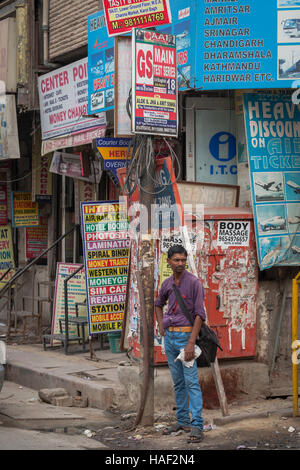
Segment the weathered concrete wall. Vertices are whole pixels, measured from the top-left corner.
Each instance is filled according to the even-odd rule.
[[[87,2],[83,2],[80,0],[50,0],[49,19],[49,54],[50,60],[54,60],[63,55],[81,48],[87,46],[87,31],[88,33],[87,17],[101,9],[99,0],[90,0]]]

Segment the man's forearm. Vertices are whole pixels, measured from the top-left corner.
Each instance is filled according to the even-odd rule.
[[[202,325],[202,321],[203,321],[199,315],[197,315],[194,322],[193,329],[190,336],[189,341],[189,343],[191,343],[195,344],[197,338],[200,331]]]
[[[163,328],[163,309],[160,307],[156,306],[155,308],[156,316],[157,321],[160,328]]]

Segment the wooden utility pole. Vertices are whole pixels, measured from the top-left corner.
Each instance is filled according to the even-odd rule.
[[[155,167],[154,156],[152,156],[148,166],[144,165],[141,177],[140,203],[145,207],[141,210],[147,210],[148,224],[148,231],[144,228],[141,222],[141,227],[140,240],[141,244],[139,250],[140,254],[137,277],[138,281],[141,307],[140,338],[140,363],[139,372],[141,396],[140,407],[137,418],[136,423],[145,426],[153,426],[154,422],[154,244],[152,236],[151,217],[151,209],[154,202],[154,187]],[[145,155],[142,161],[146,161]]]

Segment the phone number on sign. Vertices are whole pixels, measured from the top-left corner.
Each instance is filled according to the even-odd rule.
[[[155,22],[160,22],[165,20],[165,14],[163,13],[155,13],[157,14],[152,14],[140,16],[123,20],[115,21],[112,22],[112,29],[115,30],[121,29],[125,27],[125,28],[138,26],[143,25],[143,26],[154,23]]]

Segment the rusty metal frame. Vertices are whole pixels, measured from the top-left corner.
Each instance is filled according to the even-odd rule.
[[[298,365],[300,361],[298,358],[298,353],[300,349],[300,341],[296,338],[298,338],[298,299],[300,279],[300,271],[297,276],[293,279],[292,284],[292,366],[293,388],[293,416],[295,417],[300,416],[298,402],[298,394],[299,390],[298,381]]]

